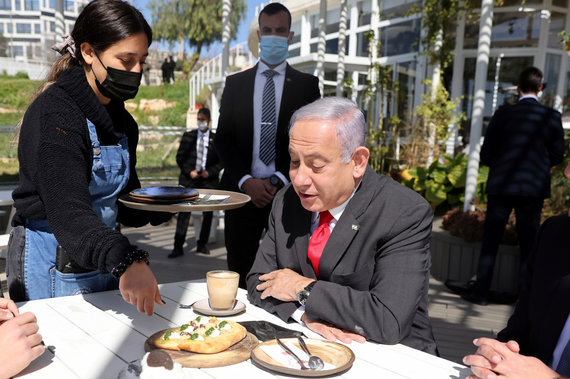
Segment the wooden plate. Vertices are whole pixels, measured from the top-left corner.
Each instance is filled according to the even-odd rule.
[[[184,367],[195,368],[209,368],[226,366],[242,362],[250,358],[251,352],[259,343],[258,339],[251,333],[247,333],[246,337],[226,350],[219,353],[211,354],[204,354],[182,351],[165,350],[171,357],[175,361],[179,363]],[[145,342],[145,351],[149,352],[158,348],[151,342],[160,337],[166,330],[162,330],[149,337]],[[178,328],[172,328],[173,331]]]
[[[269,340],[255,347],[251,353],[251,359],[261,366],[274,371],[287,374],[304,377],[317,377],[335,374],[349,369],[355,360],[355,356],[351,349],[341,344],[330,341],[315,339],[304,339],[310,352],[314,355],[319,357],[325,362],[335,366],[335,369],[321,370],[304,370],[292,368],[283,365],[272,358],[262,350],[261,346],[268,345],[277,345],[277,340]],[[301,348],[296,338],[283,338],[282,341],[291,343],[301,349]]]

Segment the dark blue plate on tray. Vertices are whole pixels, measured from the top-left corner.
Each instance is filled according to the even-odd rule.
[[[184,199],[193,197],[198,196],[198,192],[194,189],[182,187],[170,187],[162,186],[160,187],[153,187],[143,188],[135,190],[130,193],[131,197],[140,198],[170,199]]]

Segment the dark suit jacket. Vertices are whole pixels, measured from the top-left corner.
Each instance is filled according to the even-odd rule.
[[[387,344],[401,343],[434,354],[436,350],[428,314],[428,287],[430,267],[430,237],[433,214],[429,204],[418,194],[387,177],[376,173],[368,166],[359,188],[347,205],[326,244],[319,265],[320,280],[314,285],[305,310],[309,318],[328,322],[340,328],[356,332],[376,342]],[[247,278],[248,298],[252,303],[261,307],[287,321],[299,306],[298,302],[282,302],[273,298],[261,300],[259,291],[255,290],[260,275],[282,268],[289,268],[306,277],[317,279],[307,256],[312,213],[303,208],[292,186],[288,185],[277,194],[273,203],[268,230],[257,253],[256,260]]]
[[[522,354],[534,356],[538,358],[548,365],[552,359],[552,354],[570,311],[570,219],[567,214],[550,218],[544,222],[539,231],[533,252],[529,260],[527,282],[521,291],[515,310],[508,322],[507,327],[498,334],[498,339],[505,342],[512,339],[517,341],[520,345]]]
[[[515,104],[499,108],[493,116],[488,126],[481,152],[481,161],[490,167],[489,177],[487,183],[487,193],[494,195],[513,195],[546,198],[550,196],[550,168],[562,162],[564,149],[564,139],[560,113],[539,103],[536,99],[528,98],[519,101]]]
[[[222,167],[214,145],[215,135],[212,131],[210,131],[207,151],[206,166],[209,176],[207,179],[200,177],[192,180],[189,173],[196,168],[197,150],[197,142],[198,130],[192,130],[183,134],[176,157],[177,163],[181,170],[179,178],[179,184],[187,187],[200,188],[210,188],[214,189],[218,187],[219,179],[219,173]]]
[[[253,141],[253,111],[254,107],[253,100],[255,77],[258,65],[250,69],[227,77],[225,86],[221,101],[219,119],[216,138],[216,144],[224,169],[220,185],[224,189],[239,191],[238,182],[244,176],[251,173]],[[289,138],[288,133],[289,122],[292,115],[299,108],[319,98],[318,79],[314,76],[300,72],[292,68],[287,64],[284,84],[280,107],[276,139],[276,158],[275,162],[276,170],[288,177],[290,157],[288,151]]]

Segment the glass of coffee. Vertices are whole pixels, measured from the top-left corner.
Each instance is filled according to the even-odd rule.
[[[207,286],[210,308],[214,310],[228,310],[234,308],[239,281],[239,274],[236,272],[223,270],[207,271]]]

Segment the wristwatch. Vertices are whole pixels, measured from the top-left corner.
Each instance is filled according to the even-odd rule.
[[[299,303],[303,306],[305,306],[308,299],[310,295],[312,289],[316,281],[312,282],[297,293],[297,298]]]
[[[277,189],[281,189],[284,185],[283,181],[276,175],[274,174],[270,176],[269,179],[270,184],[277,188]]]

